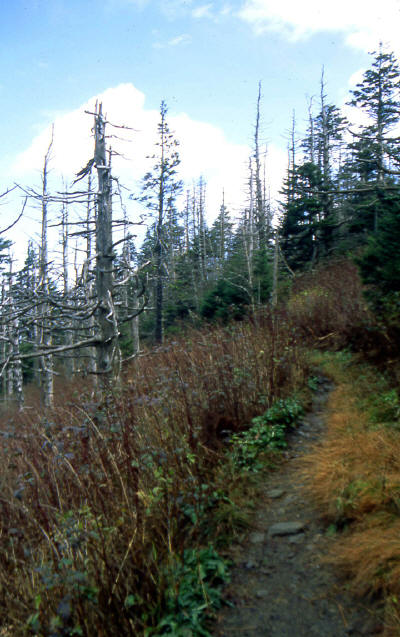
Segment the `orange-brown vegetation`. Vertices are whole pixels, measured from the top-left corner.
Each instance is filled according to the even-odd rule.
[[[381,595],[386,607],[386,635],[400,635],[400,615],[398,611],[400,596],[400,458],[399,451],[400,435],[394,398],[391,391],[383,391],[384,380],[376,372],[360,363],[338,367],[337,359],[327,365],[339,384],[330,396],[326,436],[323,443],[305,458],[304,472],[310,493],[318,504],[322,513],[337,531],[328,559],[339,567],[348,576],[351,589],[360,596]],[[390,396],[394,408],[389,411],[385,397]]]

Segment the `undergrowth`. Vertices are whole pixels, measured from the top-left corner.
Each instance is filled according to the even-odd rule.
[[[226,579],[226,564],[218,552],[246,526],[246,482],[228,451],[228,440],[246,429],[252,418],[268,418],[273,441],[279,425],[273,418],[274,410],[292,409],[286,397],[304,384],[308,365],[286,312],[275,313],[261,312],[251,321],[206,332],[195,332],[184,340],[172,342],[141,357],[126,375],[122,389],[110,388],[101,406],[83,394],[43,415],[28,410],[12,425],[2,423],[0,514],[0,619],[11,635],[65,636],[168,635],[206,635],[205,621],[219,604],[218,586]]]
[[[255,472],[262,470],[265,464],[264,452],[269,452],[282,449],[287,446],[286,439],[287,427],[296,423],[303,413],[303,408],[301,403],[296,397],[289,397],[289,399],[276,401],[272,407],[266,411],[263,415],[253,418],[250,428],[244,432],[234,435],[232,439],[232,458],[235,466],[239,469],[245,469]]]
[[[12,417],[6,413],[1,423],[0,474],[0,626],[5,635],[108,637],[158,635],[207,635],[207,621],[221,602],[219,587],[228,578],[223,549],[249,525],[249,504],[254,496],[261,466],[273,463],[277,448],[284,446],[283,430],[300,416],[299,389],[305,386],[310,371],[305,349],[311,343],[324,347],[343,338],[334,331],[335,324],[348,333],[363,320],[363,306],[353,268],[342,265],[347,284],[343,289],[337,264],[333,276],[326,270],[296,280],[288,307],[276,311],[262,310],[246,321],[222,328],[193,332],[142,355],[126,373],[121,386],[109,388],[102,403],[95,402],[90,391],[75,385],[75,396],[65,386],[53,411],[29,409]],[[398,409],[394,398],[388,393],[385,404]],[[306,295],[307,285],[318,290]]]
[[[306,457],[304,472],[311,495],[315,498],[328,521],[330,534],[335,538],[329,559],[348,576],[352,590],[361,596],[381,596],[385,607],[385,635],[398,637],[400,633],[400,467],[399,445],[400,441],[399,394],[384,375],[368,364],[346,352],[313,357],[338,384],[330,397],[328,408],[328,430],[325,440]]]

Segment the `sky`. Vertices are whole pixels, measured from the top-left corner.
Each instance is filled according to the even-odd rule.
[[[128,192],[135,192],[148,166],[147,155],[152,154],[161,99],[167,103],[169,125],[180,142],[181,175],[188,187],[201,175],[207,180],[207,212],[210,222],[216,217],[223,192],[234,217],[244,203],[247,164],[254,128],[258,82],[262,82],[262,141],[268,148],[267,172],[273,200],[277,194],[286,164],[288,134],[294,110],[299,134],[306,125],[307,103],[311,96],[318,96],[322,66],[329,102],[341,106],[348,100],[349,92],[372,62],[368,52],[377,49],[380,41],[400,57],[400,0],[337,0],[333,3],[316,0],[76,0],[14,0],[3,4],[0,31],[0,47],[3,71],[0,80],[0,100],[2,152],[0,158],[0,193],[14,183],[37,187],[40,183],[40,173],[53,122],[55,133],[51,166],[51,188],[58,189],[61,175],[69,182],[93,154],[91,132],[92,118],[83,111],[93,109],[96,99],[102,100],[109,122],[131,126],[132,131],[111,131],[123,139],[112,139],[113,148],[125,156],[115,159],[114,168]],[[20,198],[0,199],[0,228],[7,226],[21,206]],[[13,230],[19,244],[35,231],[33,220],[38,213],[28,204],[23,223]],[[136,216],[137,209],[128,207],[129,215]]]

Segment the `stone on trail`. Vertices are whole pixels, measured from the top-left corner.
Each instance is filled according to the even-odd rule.
[[[305,525],[304,523],[297,521],[293,522],[282,522],[274,524],[269,528],[269,536],[280,536],[293,535],[299,533],[304,529]]]
[[[254,532],[250,534],[249,539],[250,543],[255,544],[259,544],[264,542],[265,538],[265,534],[262,532]]]
[[[271,490],[266,493],[267,497],[273,499],[277,499],[281,497],[285,494],[285,490],[281,488],[276,488]]]

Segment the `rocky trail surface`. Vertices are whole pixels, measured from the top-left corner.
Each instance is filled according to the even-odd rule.
[[[299,472],[299,461],[311,446],[323,435],[327,401],[332,385],[328,379],[321,377],[318,390],[314,396],[312,408],[290,438],[286,461],[269,479],[261,498],[251,531],[245,543],[234,548],[232,579],[225,596],[234,606],[225,608],[219,615],[213,633],[215,637],[328,637],[367,636],[381,634],[381,628],[373,611],[353,599],[346,590],[346,586],[321,559],[333,541],[319,513],[305,495]]]

